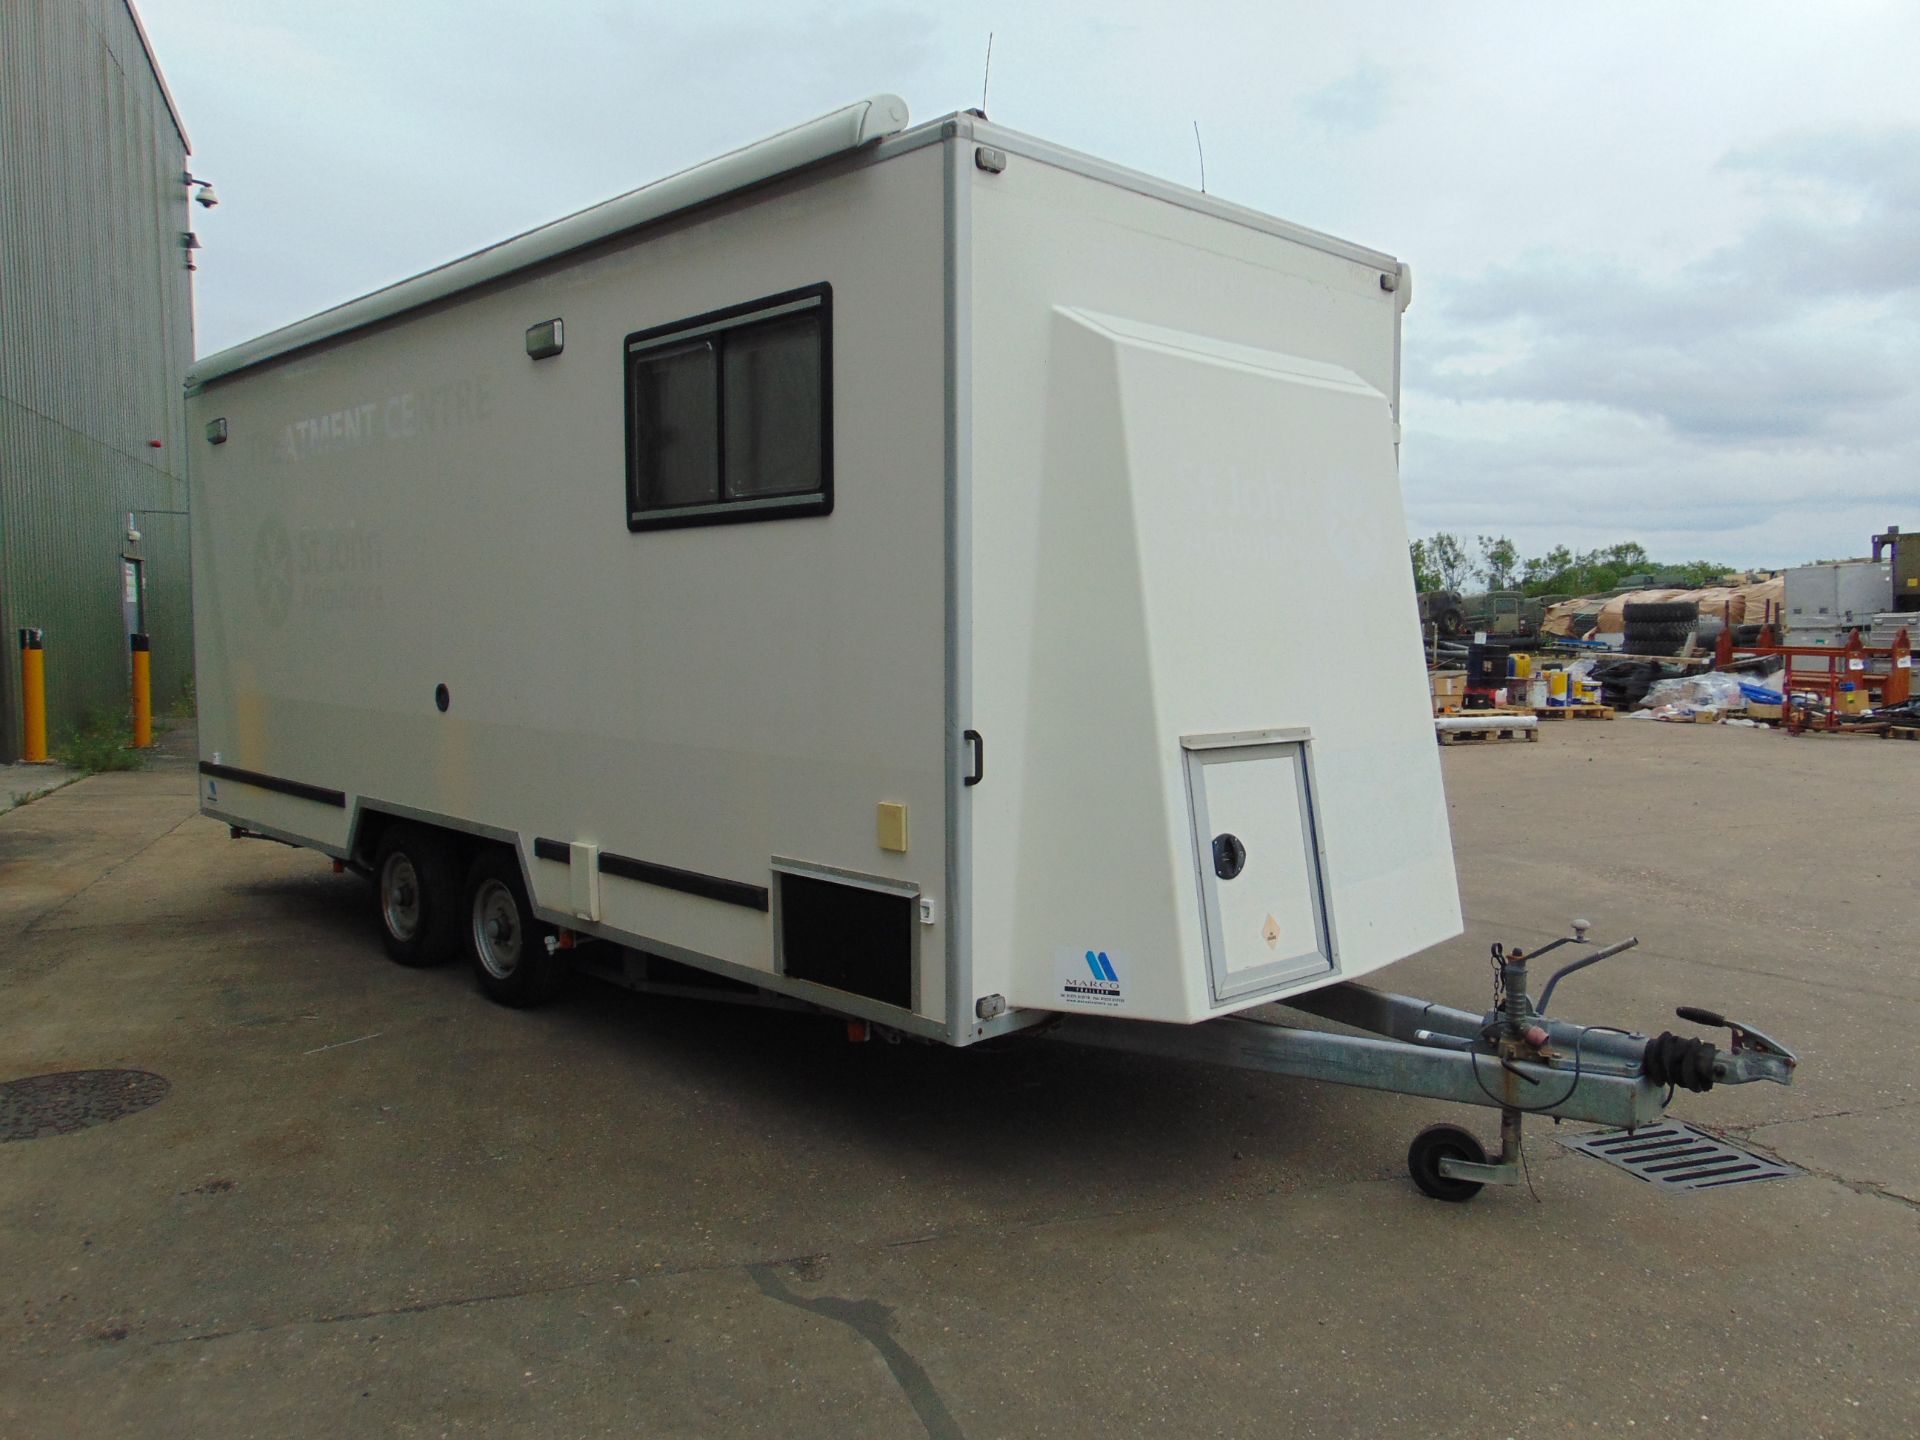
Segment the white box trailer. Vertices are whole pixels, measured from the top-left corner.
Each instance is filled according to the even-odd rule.
[[[374,875],[389,949],[418,962],[463,943],[493,996],[520,1004],[549,993],[577,940],[615,941],[619,976],[643,981],[653,958],[957,1046],[1073,1014],[1102,1017],[1092,1043],[1147,1033],[1120,1020],[1193,1023],[1352,981],[1461,930],[1397,479],[1400,333],[1410,274],[1394,259],[1013,133],[969,112],[908,129],[902,102],[883,95],[200,362],[191,377],[192,503],[203,810],[245,833],[311,846]]]

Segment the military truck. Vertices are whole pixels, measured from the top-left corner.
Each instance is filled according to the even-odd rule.
[[[1431,627],[1444,639],[1458,638],[1466,633],[1466,614],[1464,598],[1457,590],[1445,588],[1420,593],[1417,598],[1420,622],[1424,631]]]

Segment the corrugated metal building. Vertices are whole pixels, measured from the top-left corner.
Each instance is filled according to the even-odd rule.
[[[0,7],[0,628],[8,646],[0,670],[0,762],[18,758],[21,724],[17,629],[37,626],[45,631],[49,728],[56,742],[94,712],[124,711],[127,703],[129,631],[140,627],[152,636],[155,709],[176,701],[192,672],[182,383],[193,353],[186,136],[130,0],[6,0]]]

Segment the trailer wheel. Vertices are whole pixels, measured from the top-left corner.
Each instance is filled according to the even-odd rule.
[[[385,948],[393,961],[412,967],[434,966],[451,957],[458,949],[460,929],[458,868],[453,850],[443,837],[413,825],[393,825],[383,834],[376,852],[374,868],[376,900]]]
[[[1408,1167],[1414,1183],[1424,1194],[1439,1200],[1458,1203],[1470,1200],[1482,1190],[1483,1182],[1460,1179],[1445,1175],[1439,1169],[1443,1157],[1485,1164],[1487,1155],[1479,1140],[1468,1130],[1449,1124],[1437,1124],[1424,1129],[1414,1137],[1408,1152]]]
[[[479,986],[492,1001],[515,1008],[528,1008],[549,1001],[562,988],[569,968],[563,955],[548,949],[549,927],[536,920],[513,854],[491,847],[476,858],[468,874],[466,888],[467,945]]]

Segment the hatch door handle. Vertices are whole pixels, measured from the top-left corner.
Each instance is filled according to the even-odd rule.
[[[981,734],[977,730],[968,729],[963,732],[963,738],[971,751],[971,765],[968,773],[963,780],[963,785],[970,787],[978,784],[984,778],[984,746]]]

